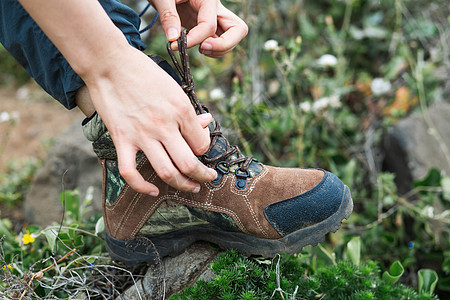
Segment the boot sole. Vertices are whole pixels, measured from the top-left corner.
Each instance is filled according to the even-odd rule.
[[[348,219],[352,212],[353,208],[353,203],[349,189],[346,185],[345,187],[341,204],[337,212],[323,221],[312,226],[298,230],[279,239],[265,239],[252,236],[239,232],[229,232],[218,230],[213,228],[197,227],[192,227],[155,237],[148,238],[144,236],[138,236],[132,239],[126,241],[118,240],[112,237],[106,232],[105,238],[106,244],[106,248],[113,260],[121,262],[127,265],[134,265],[140,263],[145,263],[154,264],[166,256],[175,256],[182,253],[187,247],[197,241],[207,241],[215,244],[224,249],[235,249],[248,256],[255,255],[266,257],[273,257],[279,253],[288,253],[290,254],[299,253],[304,246],[311,245],[315,246],[319,243],[324,241],[325,235],[330,232],[336,232],[341,226],[342,219]]]

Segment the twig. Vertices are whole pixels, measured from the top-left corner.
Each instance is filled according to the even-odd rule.
[[[32,282],[37,278],[39,279],[43,277],[43,273],[53,268],[58,263],[59,263],[64,260],[68,257],[75,252],[76,248],[73,249],[67,253],[55,263],[41,270],[36,273],[32,273],[32,276],[27,285],[29,286],[27,287],[31,287]],[[20,300],[22,300],[26,295],[28,290],[26,288],[19,299]]]
[[[281,297],[283,300],[285,299],[283,294],[284,292],[281,287],[280,280],[280,261],[281,257],[278,253],[278,261],[276,265],[276,278],[277,288],[274,290],[272,295],[271,297],[272,299],[276,292],[279,292]]]

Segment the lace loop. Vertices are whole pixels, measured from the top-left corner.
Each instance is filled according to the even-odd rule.
[[[250,165],[254,160],[253,156],[245,156],[242,154],[237,146],[231,146],[227,140],[223,136],[218,123],[214,121],[215,127],[210,133],[211,139],[210,147],[207,152],[208,154],[220,138],[225,142],[225,150],[214,157],[209,157],[206,155],[202,155],[201,159],[205,164],[216,163],[216,168],[225,174],[229,173],[231,165],[237,165],[237,168],[234,173],[239,177],[241,181],[250,176],[249,169]],[[180,61],[179,61],[171,47],[171,43],[167,42],[167,49],[175,67],[180,75],[182,80],[182,88],[189,98],[197,114],[201,114],[207,112],[207,108],[200,104],[194,89],[194,81],[190,70],[189,59],[187,52],[187,30],[183,29],[178,40],[178,48]]]
[[[187,52],[187,29],[182,29],[180,36],[178,40],[178,48],[180,60],[179,62],[174,52],[171,47],[171,43],[169,41],[167,44],[167,50],[172,60],[182,79],[183,84],[182,88],[188,96],[198,115],[205,113],[204,107],[200,104],[196,94],[194,90],[194,82],[193,77],[190,71],[189,58]]]

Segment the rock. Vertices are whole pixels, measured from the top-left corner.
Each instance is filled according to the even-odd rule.
[[[57,137],[54,144],[49,151],[45,160],[42,168],[38,170],[25,200],[24,207],[26,220],[33,223],[44,227],[54,222],[60,222],[62,217],[63,208],[59,196],[62,191],[62,180],[64,176],[64,189],[68,190],[80,188],[81,199],[84,199],[87,190],[91,185],[93,188],[93,203],[94,213],[101,213],[101,202],[102,170],[92,149],[92,145],[84,136],[81,129],[81,119],[71,125],[61,136]]]
[[[168,299],[173,294],[180,291],[188,285],[200,279],[205,280],[209,280],[213,278],[214,274],[210,268],[210,264],[217,256],[220,250],[213,248],[208,243],[200,242],[194,244],[186,249],[185,252],[175,257],[167,257],[162,260],[162,263],[150,266],[144,278],[128,289],[120,296],[116,299],[127,299],[131,300],[146,299]]]
[[[412,182],[417,179],[423,178],[431,167],[435,167],[450,175],[450,135],[448,131],[450,127],[450,104],[442,102],[432,105],[429,109],[429,116],[428,120],[431,120],[432,126],[427,123],[423,113],[414,114],[400,121],[388,131],[384,144],[385,152],[384,169],[396,174],[396,182],[399,192],[404,193],[410,190]]]

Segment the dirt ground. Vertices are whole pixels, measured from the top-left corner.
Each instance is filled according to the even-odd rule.
[[[49,96],[35,83],[31,83],[18,89],[8,88],[0,88],[0,172],[3,172],[10,161],[17,160],[22,161],[30,157],[37,158],[44,158],[54,138],[60,134],[77,119],[81,120],[84,116],[78,109],[68,110]],[[0,203],[0,217],[10,219],[18,227],[23,221],[23,212],[21,203],[17,203],[14,207],[10,207],[4,203]]]
[[[78,109],[68,110],[49,96],[39,87],[33,83],[17,89],[0,89],[0,171],[3,171],[8,161],[15,159],[23,159],[29,157],[43,158],[48,148],[51,144],[53,138],[57,136],[77,119],[81,119],[83,115]]]

